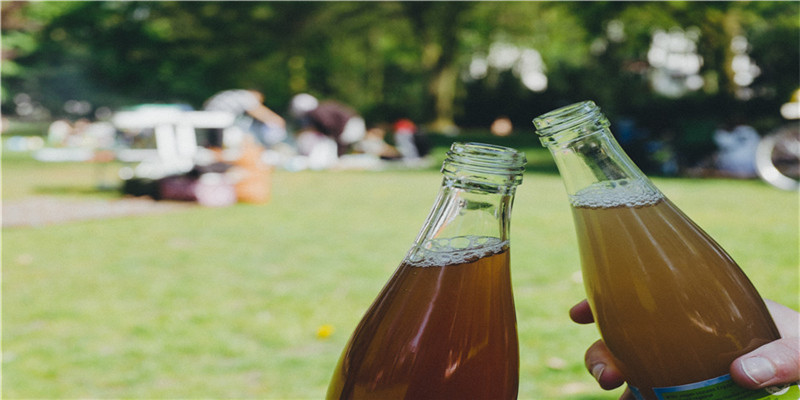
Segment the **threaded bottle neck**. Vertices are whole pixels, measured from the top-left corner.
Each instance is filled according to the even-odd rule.
[[[448,152],[441,170],[447,183],[455,187],[466,189],[484,190],[490,192],[501,192],[513,189],[522,182],[522,176],[527,161],[524,153],[510,148],[500,146],[478,143],[454,143]]]
[[[599,107],[592,101],[584,101],[557,109],[535,118],[533,122],[543,146],[547,147],[566,144],[578,139],[609,129],[610,124],[608,120],[602,113]]]
[[[549,149],[553,156],[573,205],[584,203],[583,194],[604,192],[604,198],[624,196],[627,201],[644,194],[650,198],[662,196],[658,190],[632,161],[614,138],[609,128],[609,122],[594,102],[586,101],[561,108],[539,116],[533,121],[543,146]],[[613,188],[636,188],[622,191]],[[612,189],[615,194],[609,194]]]

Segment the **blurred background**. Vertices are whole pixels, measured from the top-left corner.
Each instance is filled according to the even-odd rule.
[[[175,103],[198,109],[213,93],[232,88],[254,88],[263,92],[265,105],[284,115],[294,94],[305,93],[338,100],[355,108],[371,126],[407,118],[435,133],[451,133],[488,128],[499,118],[507,118],[514,130],[529,131],[532,117],[568,103],[592,98],[619,127],[616,132],[645,172],[677,173],[696,166],[716,149],[712,136],[717,128],[747,124],[762,136],[778,130],[788,119],[780,111],[800,85],[798,81],[798,5],[793,2],[587,2],[431,2],[3,2],[2,111],[6,118],[23,121],[101,119],[122,108],[145,103]],[[666,157],[674,157],[674,166],[664,166]]]
[[[538,115],[573,102],[593,99],[611,120],[613,132],[631,157],[677,205],[727,248],[764,295],[798,309],[798,239],[798,133],[800,73],[800,2],[148,2],[134,1],[50,2],[2,1],[2,20],[3,386],[3,398],[322,398],[340,353],[359,319],[408,250],[435,197],[443,154],[453,141],[482,141],[525,150],[529,162],[512,217],[512,270],[520,339],[520,399],[617,399],[622,391],[602,392],[583,366],[583,351],[599,336],[593,327],[571,324],[566,311],[583,297],[577,249],[565,192],[550,156],[538,143],[530,121]],[[277,122],[241,128],[238,116],[209,107],[214,94],[246,89],[260,92],[259,102]],[[308,121],[308,112],[331,99],[363,128],[354,141]],[[303,150],[306,143],[321,144],[319,152]]]

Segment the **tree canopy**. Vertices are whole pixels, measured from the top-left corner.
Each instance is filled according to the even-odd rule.
[[[2,104],[4,114],[30,117],[84,112],[104,106],[113,109],[140,103],[180,102],[196,107],[218,90],[246,87],[264,91],[267,105],[282,113],[293,95],[304,92],[349,103],[373,123],[409,116],[440,131],[459,126],[485,126],[502,114],[521,124],[528,124],[531,117],[568,102],[594,98],[610,115],[628,115],[647,120],[653,128],[671,125],[676,116],[725,120],[732,112],[767,126],[781,122],[777,110],[800,85],[800,2],[210,2],[2,2]],[[64,105],[71,101],[89,105],[72,110]]]

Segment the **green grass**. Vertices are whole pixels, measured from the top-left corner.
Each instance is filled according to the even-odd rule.
[[[353,328],[411,245],[434,199],[440,180],[437,170],[370,172],[275,172],[272,201],[264,205],[238,205],[226,208],[192,208],[167,214],[86,221],[39,227],[2,229],[2,296],[3,398],[233,398],[322,399],[332,370]],[[583,368],[583,351],[598,337],[594,327],[574,325],[567,317],[568,308],[583,297],[583,288],[575,277],[579,267],[572,222],[560,179],[543,160],[526,175],[518,193],[512,218],[512,269],[521,352],[520,399],[617,399],[621,391],[603,392]],[[729,250],[764,295],[798,309],[798,195],[779,191],[757,181],[655,179],[657,186]],[[97,165],[83,164],[40,164],[21,156],[3,156],[3,199],[21,199],[34,195],[108,197],[114,194],[95,191]],[[316,331],[325,324],[336,329],[330,337],[319,338]],[[541,150],[531,148],[529,158],[544,160]]]

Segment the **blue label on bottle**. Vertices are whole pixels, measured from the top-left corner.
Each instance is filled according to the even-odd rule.
[[[735,384],[729,374],[712,379],[684,385],[668,387],[652,388],[658,400],[791,400],[800,400],[800,383],[794,383],[789,385],[775,386],[758,390],[745,389]],[[640,390],[631,386],[630,390],[638,400],[644,400]]]

